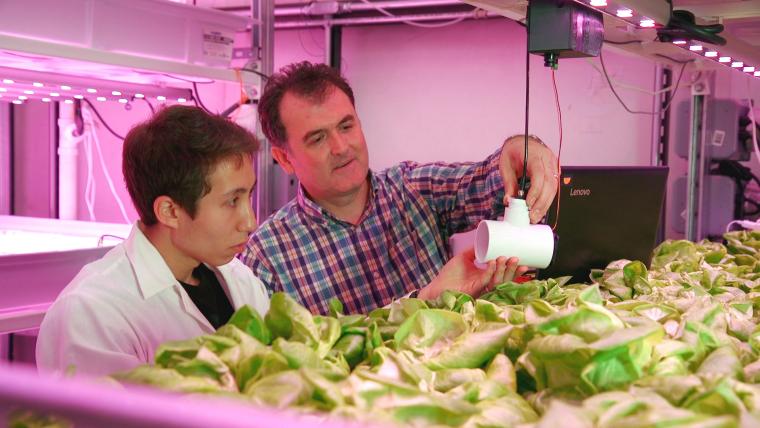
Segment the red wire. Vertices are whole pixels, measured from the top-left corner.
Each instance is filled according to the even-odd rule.
[[[557,204],[555,220],[552,230],[555,231],[559,220],[560,206],[560,199],[561,171],[560,167],[561,163],[560,161],[561,157],[563,136],[562,117],[555,75],[555,71],[552,67],[551,71],[553,87],[555,98],[555,102],[558,116],[559,130],[559,148],[557,158]]]

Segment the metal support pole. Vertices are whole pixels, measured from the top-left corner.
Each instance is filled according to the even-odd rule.
[[[702,206],[703,185],[705,170],[705,144],[704,127],[706,115],[705,96],[709,94],[709,86],[705,77],[694,83],[692,90],[691,128],[690,137],[687,178],[686,219],[686,239],[694,242],[702,238],[702,226],[700,210]]]
[[[7,215],[12,214],[13,198],[13,170],[12,135],[11,130],[12,124],[10,103],[0,103],[0,215]]]
[[[272,75],[274,67],[273,53],[274,35],[274,0],[252,0],[252,19],[253,25],[252,34],[254,42],[253,48],[258,50],[258,57],[261,62],[260,71],[266,75]],[[272,197],[274,170],[274,165],[270,150],[270,144],[264,137],[257,120],[256,133],[262,142],[261,148],[257,157],[257,174],[256,207],[257,219],[262,222],[273,212],[272,203]],[[262,87],[267,83],[263,80]]]
[[[48,152],[50,169],[49,182],[50,193],[49,198],[49,218],[59,218],[59,159],[58,155],[59,139],[58,119],[59,117],[59,103],[49,103],[49,131],[50,129],[49,140],[50,144]]]
[[[333,54],[332,45],[332,26],[330,22],[331,16],[328,16],[325,22],[323,27],[324,47],[324,63],[328,65],[332,65]]]
[[[662,138],[662,109],[663,105],[662,100],[663,96],[659,94],[653,97],[652,130],[650,153],[650,164],[654,166],[660,165],[661,158]],[[660,64],[655,65],[654,86],[654,91],[658,91],[662,89],[663,85],[663,75],[664,67]]]
[[[339,25],[329,25],[328,31],[329,35],[327,35],[326,46],[329,46],[328,64],[332,67],[340,72],[342,64],[342,31],[343,27]]]
[[[652,116],[652,140],[651,165],[656,166],[667,166],[668,164],[670,113],[672,109],[671,99],[676,95],[672,90],[671,92],[663,92],[654,96],[653,105],[653,110],[656,114]],[[655,76],[654,91],[658,92],[670,86],[672,82],[672,70],[659,64],[655,68]],[[657,235],[657,244],[665,240],[668,208],[668,198],[666,197],[663,203]],[[667,110],[664,109],[668,106]]]

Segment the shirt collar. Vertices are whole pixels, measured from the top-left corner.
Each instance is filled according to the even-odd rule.
[[[138,287],[144,299],[147,299],[167,288],[179,286],[179,282],[174,277],[170,269],[159,252],[139,228],[138,223],[134,223],[130,234],[124,243],[125,252],[135,274]]]
[[[328,211],[315,202],[307,195],[305,190],[301,184],[299,184],[296,199],[303,212],[314,221],[318,224],[322,225],[326,225],[330,222],[345,223],[335,217]],[[359,222],[360,223],[364,220],[373,207],[378,188],[378,179],[370,169],[368,173],[370,180],[370,192],[367,204]]]

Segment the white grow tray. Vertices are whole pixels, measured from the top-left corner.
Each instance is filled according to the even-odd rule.
[[[182,78],[197,81],[228,81],[258,87],[261,79],[253,73],[243,72],[238,74],[229,68],[236,33],[245,31],[252,19],[226,12],[157,0],[14,0],[0,2],[0,56],[3,66],[87,77],[104,78],[131,83],[176,86]]]
[[[38,327],[47,309],[60,292],[85,264],[98,259],[116,244],[128,236],[131,225],[8,216],[0,216],[0,334],[34,329]]]

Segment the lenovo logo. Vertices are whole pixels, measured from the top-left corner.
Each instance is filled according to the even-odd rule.
[[[591,194],[591,189],[585,188],[586,189],[581,189],[571,188],[570,191],[570,196],[590,196]]]

